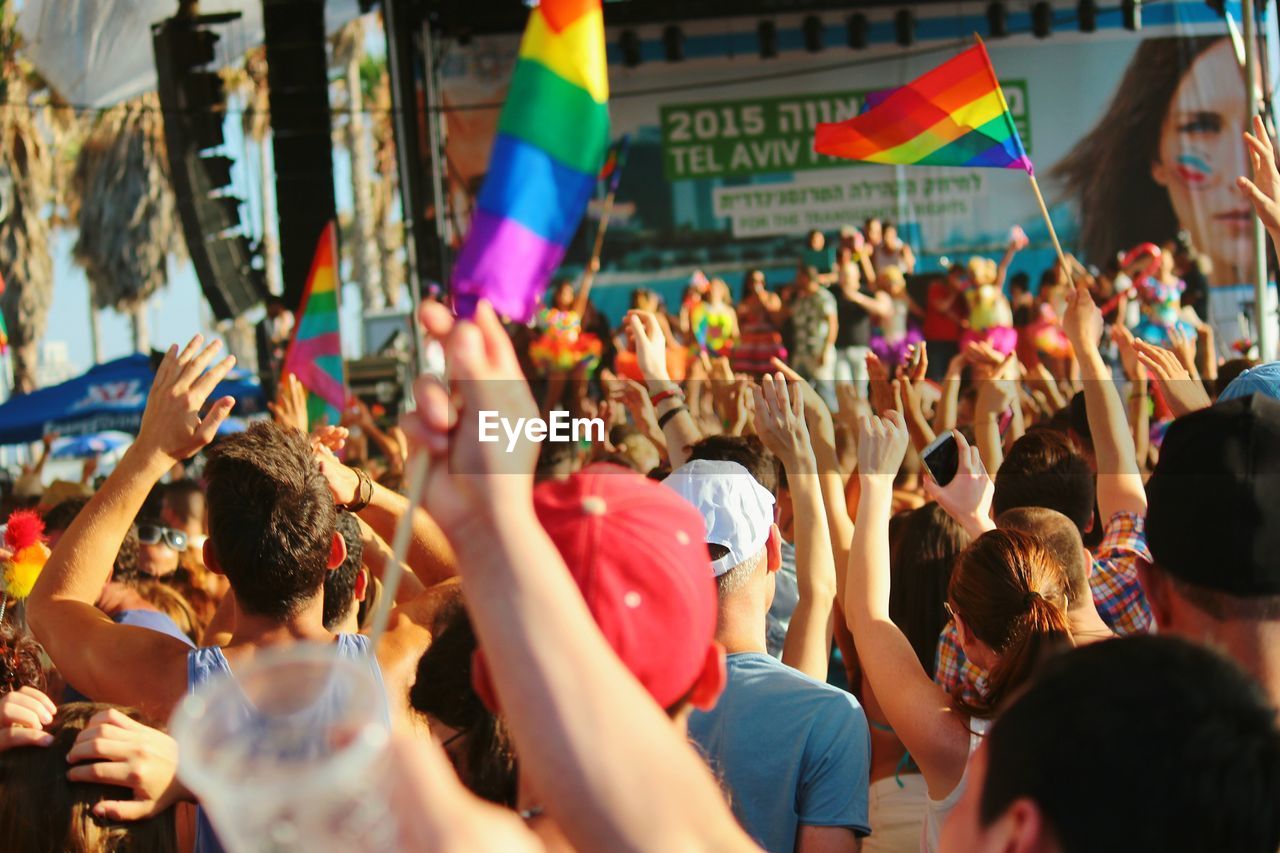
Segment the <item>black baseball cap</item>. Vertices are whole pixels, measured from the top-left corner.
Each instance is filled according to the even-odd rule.
[[[1175,419],[1166,434],[1155,470],[1148,483],[1147,542],[1157,565],[1171,575],[1196,586],[1240,597],[1280,596],[1280,401],[1253,393]]]

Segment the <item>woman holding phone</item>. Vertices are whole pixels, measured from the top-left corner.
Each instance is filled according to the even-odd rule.
[[[906,636],[890,617],[890,552],[888,536],[894,477],[902,463],[909,439],[900,414],[891,410],[888,418],[862,418],[859,431],[858,466],[861,494],[850,553],[843,606],[863,669],[887,721],[922,772],[929,792],[922,849],[936,851],[941,824],[964,791],[967,763],[997,713],[1050,650],[1071,642],[1067,618],[1067,581],[1061,567],[1034,538],[1016,531],[992,530],[976,538],[957,557],[948,586],[946,609],[956,624],[966,656],[990,670],[986,691],[976,703],[949,696],[930,679]],[[957,452],[969,455],[953,483],[955,488],[991,488],[972,448],[962,444]]]

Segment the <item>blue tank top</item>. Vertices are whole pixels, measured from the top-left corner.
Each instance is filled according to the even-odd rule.
[[[193,692],[207,682],[224,677],[235,678],[221,649],[215,646],[193,649],[188,655],[188,693]],[[367,663],[376,682],[385,693],[385,688],[377,660],[367,636],[358,634],[339,634],[336,638],[339,657]],[[223,849],[203,808],[198,808],[195,847],[195,853],[223,853]],[[384,722],[390,725],[389,712]]]

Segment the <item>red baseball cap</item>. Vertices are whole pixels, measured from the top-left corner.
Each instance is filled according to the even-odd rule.
[[[713,706],[724,685],[724,650],[714,639],[717,616],[717,594],[701,516],[687,501],[657,482],[616,465],[595,464],[564,480],[543,482],[534,489],[535,510],[540,521],[561,554],[601,632],[627,668],[665,710],[685,699],[703,710]],[[481,649],[473,665],[473,681],[479,695],[492,708],[496,708]]]

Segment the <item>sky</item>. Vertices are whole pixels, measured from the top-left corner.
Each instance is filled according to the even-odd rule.
[[[55,229],[51,248],[54,264],[54,293],[45,340],[65,342],[71,364],[80,372],[93,364],[89,312],[89,286],[84,271],[74,262],[73,251],[78,232],[68,229]],[[178,265],[170,259],[168,283],[150,300],[148,321],[152,348],[163,349],[173,342],[184,342],[196,333],[213,334],[213,319],[190,261]],[[238,116],[233,113],[224,125],[225,153],[237,161],[232,171],[235,194],[247,202],[241,208],[242,219],[254,240],[261,230],[261,195],[257,185],[256,147],[244,140]],[[133,350],[130,317],[109,309],[98,312],[104,360],[125,356]],[[350,358],[357,355],[360,318],[359,291],[355,285],[345,284],[342,296],[342,329],[344,350]],[[342,148],[334,148],[336,203],[340,215],[352,207],[350,159]],[[385,49],[380,29],[370,26],[367,48],[378,55]]]

